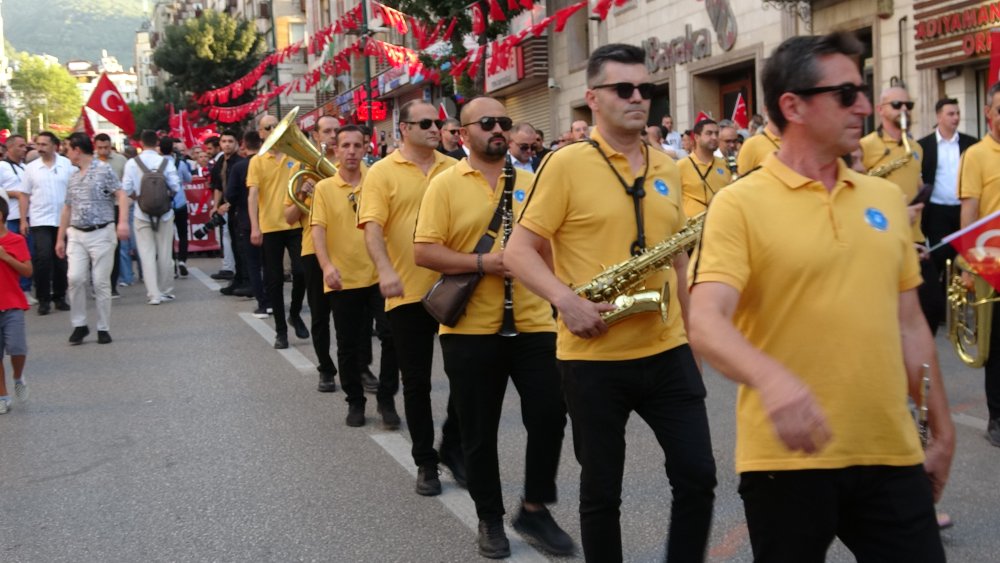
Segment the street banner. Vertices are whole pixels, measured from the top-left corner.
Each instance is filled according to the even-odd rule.
[[[219,251],[220,245],[217,237],[218,229],[213,229],[208,232],[206,237],[199,240],[193,236],[194,232],[199,230],[209,221],[212,204],[212,190],[209,185],[207,177],[194,177],[191,183],[185,184],[185,194],[187,199],[188,217],[188,244],[189,252],[202,252]],[[178,243],[175,233],[174,247],[176,252]]]

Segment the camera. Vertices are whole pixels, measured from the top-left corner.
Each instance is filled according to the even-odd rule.
[[[195,231],[193,233],[194,238],[200,240],[205,238],[211,230],[226,224],[226,221],[224,217],[218,213],[213,213],[208,221],[202,227]]]

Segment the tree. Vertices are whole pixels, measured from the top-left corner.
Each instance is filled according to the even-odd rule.
[[[167,84],[184,92],[197,93],[223,86],[250,72],[261,60],[264,49],[264,39],[251,22],[234,18],[225,13],[208,10],[200,17],[187,20],[181,24],[167,27],[163,43],[153,53],[153,63],[172,75]]]
[[[72,126],[79,115],[83,103],[81,94],[76,81],[63,66],[53,63],[39,56],[22,53],[15,54],[16,68],[11,81],[11,87],[21,98],[23,105],[23,113],[17,118],[17,131],[25,131],[25,120],[29,118],[33,119],[40,115],[44,117],[45,125],[54,124],[62,126]]]
[[[5,108],[0,107],[0,129],[7,129],[9,130],[13,129],[13,123],[7,112]]]
[[[153,89],[151,93],[151,101],[144,103],[135,103],[129,105],[134,117],[137,131],[148,130],[169,130],[169,112],[166,104],[173,104],[177,110],[184,109],[185,96],[177,88],[166,87]]]

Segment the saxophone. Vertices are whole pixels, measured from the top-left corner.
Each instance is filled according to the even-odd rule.
[[[671,263],[676,256],[694,247],[702,232],[705,216],[704,212],[687,221],[684,227],[678,232],[640,254],[604,270],[587,283],[574,289],[576,294],[592,302],[614,304],[617,309],[602,314],[602,318],[607,325],[612,325],[632,315],[645,312],[659,312],[664,324],[667,320],[667,310],[669,302],[669,283],[665,284],[662,289],[631,293],[643,285],[646,278],[660,270],[669,268]]]
[[[913,153],[908,140],[908,116],[905,108],[900,115],[901,138],[905,150],[905,154],[899,158],[886,164],[875,167],[868,172],[869,176],[884,178],[896,170],[906,165],[912,158]]]

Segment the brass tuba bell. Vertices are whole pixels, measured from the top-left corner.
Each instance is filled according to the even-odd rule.
[[[947,326],[949,339],[962,362],[973,368],[983,367],[990,355],[990,338],[994,303],[1000,298],[995,289],[972,269],[964,258],[958,256],[948,263],[948,284],[947,289],[948,311],[948,321]],[[963,273],[969,273],[973,279],[973,288],[967,288],[963,281]]]
[[[289,198],[306,214],[310,214],[310,209],[299,196],[298,182],[306,177],[311,176],[319,180],[331,177],[336,174],[337,168],[320,152],[303,132],[295,125],[295,118],[300,107],[296,106],[284,117],[268,137],[260,149],[261,154],[270,150],[276,150],[303,164],[304,168],[290,178],[287,188]]]

